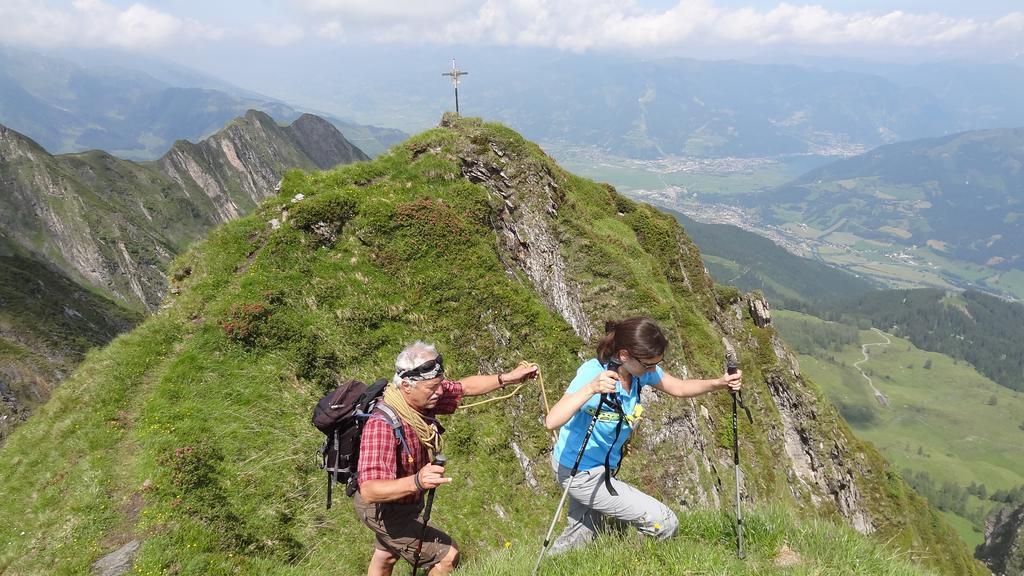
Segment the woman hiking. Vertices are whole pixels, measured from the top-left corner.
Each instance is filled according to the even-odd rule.
[[[693,397],[717,390],[740,390],[742,372],[713,379],[679,379],[661,368],[668,341],[660,327],[650,318],[636,317],[606,324],[605,333],[597,347],[597,357],[582,364],[563,396],[548,413],[544,424],[551,430],[561,428],[553,455],[553,463],[559,483],[565,488],[594,415],[598,412],[598,420],[584,449],[578,471],[569,489],[568,525],[552,546],[551,553],[557,554],[593,541],[606,519],[611,518],[631,524],[644,534],[660,539],[670,538],[679,524],[675,513],[664,504],[612,475],[619,465],[622,447],[629,438],[637,419],[641,387],[649,386],[675,397]]]

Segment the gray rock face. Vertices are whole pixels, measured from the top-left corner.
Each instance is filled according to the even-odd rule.
[[[0,172],[12,175],[0,181],[0,232],[6,232],[14,241],[72,277],[131,307],[155,310],[166,292],[165,266],[176,254],[216,225],[248,213],[271,194],[287,169],[323,169],[368,158],[326,121],[306,114],[289,127],[280,127],[266,113],[251,111],[200,143],[178,142],[158,161],[141,164],[123,160],[98,151],[52,157],[27,137],[0,126]]]
[[[344,137],[335,126],[322,118],[311,114],[303,114],[284,130],[304,153],[315,163],[318,168],[325,170],[341,164],[345,164],[357,161],[369,160],[368,156]]]
[[[505,152],[493,143],[488,155],[466,155],[460,159],[463,176],[470,181],[485,186],[502,201],[496,228],[512,266],[524,273],[549,306],[567,321],[581,339],[588,340],[592,337],[591,321],[584,312],[580,287],[570,280],[569,267],[563,255],[555,226],[551,219],[557,212],[562,196],[552,174],[544,167],[533,166],[525,167],[511,163]]]
[[[749,312],[756,326],[764,328],[771,323],[770,307],[766,299],[762,296],[749,299]]]
[[[122,160],[100,151],[53,156],[27,137],[0,125],[0,343],[25,351],[32,357],[29,361],[0,353],[0,371],[9,382],[0,405],[0,440],[36,406],[48,398],[50,392],[91,347],[104,344],[137,321],[139,311],[153,311],[161,304],[167,289],[166,267],[173,257],[216,225],[250,212],[262,201],[272,195],[286,170],[296,168],[317,170],[368,158],[327,121],[308,114],[283,128],[262,112],[251,111],[200,143],[178,142],[158,162],[140,163]],[[62,341],[53,341],[52,334],[71,334]]]
[[[986,521],[985,542],[977,547],[974,555],[992,571],[995,576],[1024,576],[1024,504],[1021,505],[1004,507],[991,515]]]

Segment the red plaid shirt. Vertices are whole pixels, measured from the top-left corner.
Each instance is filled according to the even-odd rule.
[[[408,449],[408,453],[396,438],[386,417],[375,410],[365,425],[362,432],[357,472],[359,485],[374,480],[392,480],[413,475],[429,462],[426,448],[420,441],[413,428],[403,420],[402,425],[402,434]],[[435,407],[422,415],[429,424],[437,414],[450,414],[456,411],[463,395],[463,388],[460,382],[444,380],[441,386],[442,392]],[[424,494],[420,493],[394,501],[400,503],[414,503],[422,499]],[[439,432],[443,432],[443,428],[437,423]]]

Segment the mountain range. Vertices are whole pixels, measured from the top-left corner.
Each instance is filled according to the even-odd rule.
[[[589,147],[630,158],[657,158],[669,155],[765,157],[789,153],[848,156],[886,143],[977,129],[1024,125],[1024,77],[1018,64],[974,65],[940,64],[902,67],[820,62],[804,66],[674,58],[644,59],[627,54],[598,51],[581,54],[546,49],[474,48],[458,54],[458,67],[470,72],[459,87],[463,113],[495,119],[546,145],[555,143]],[[319,74],[337,64],[332,54],[307,53],[299,64],[289,55],[268,54],[260,69],[221,71],[239,83],[293,101],[390,126],[416,131],[431,125],[442,111],[453,107],[451,84],[440,76],[452,56],[452,48],[437,48],[353,47],[346,54],[344,74]],[[317,83],[307,82],[316,73]]]
[[[298,117],[292,126],[281,127],[264,114],[252,111],[199,144],[178,141],[158,160],[132,164],[100,151],[52,157],[28,138],[0,126],[0,211],[0,260],[4,267],[0,282],[0,441],[71,371],[90,347],[107,344],[114,336],[142,321],[142,312],[155,310],[166,295],[162,290],[169,261],[216,226],[249,213],[269,196],[281,212],[265,223],[273,229],[297,227],[305,231],[304,239],[329,250],[336,249],[347,222],[332,222],[329,211],[338,208],[337,198],[322,206],[286,192],[334,186],[316,176],[289,175],[277,196],[272,191],[287,167],[315,170],[333,167],[336,158],[367,159],[329,123],[309,115]],[[600,95],[591,90],[611,78],[598,74],[537,93],[527,86],[513,98],[520,102],[539,100],[566,103],[563,109],[504,107],[497,114],[555,141],[599,146],[637,157],[670,154],[757,156],[773,149],[791,153],[834,154],[916,133],[935,133],[954,117],[940,93],[925,112],[899,108],[900,95],[881,112],[857,108],[856,98],[884,100],[895,80],[865,75],[852,78],[865,83],[858,95],[834,73],[827,79],[820,71],[784,69],[809,99],[793,107],[786,87],[772,87],[778,67],[757,71],[758,66],[665,61],[652,68],[646,64],[637,68],[648,89],[639,99],[638,116],[630,110],[628,94],[602,88]],[[98,72],[65,63],[49,80],[27,88],[21,79],[34,77],[31,72],[13,73],[9,53],[0,72],[0,86],[16,97],[0,99],[0,120],[11,102],[24,111],[30,127],[55,143],[77,149],[90,144],[105,145],[132,156],[148,157],[165,148],[175,131],[206,134],[217,115],[245,103],[272,110],[286,118],[296,118],[295,108],[206,79],[172,74],[143,75],[118,68]],[[818,179],[804,177],[768,197],[785,211],[808,208],[822,200],[817,195],[803,205],[794,191],[800,187],[813,197],[813,185],[829,185],[894,204],[887,211],[901,213],[925,207],[877,189],[944,186],[951,198],[936,221],[955,229],[954,217],[967,189],[954,186],[958,177],[985,174],[984,191],[976,197],[994,206],[975,215],[981,222],[971,230],[978,232],[1002,209],[1010,235],[1015,231],[1014,193],[1021,160],[1013,155],[1020,135],[993,138],[973,133],[948,138],[912,143],[916,151],[889,145],[878,150],[880,157],[842,168],[843,162],[820,169]],[[784,299],[789,305],[814,307],[819,300],[862,295],[874,289],[868,282],[820,263],[793,264],[793,256],[776,247],[762,245],[738,229],[722,230],[683,219],[679,219],[698,245],[725,247],[705,254],[706,267],[718,278],[746,289],[761,288],[771,299]],[[255,332],[238,340],[248,353],[257,353],[299,325],[288,320],[292,305],[273,286],[251,301],[232,301],[220,326],[250,326]],[[883,498],[852,513],[845,495],[833,493],[839,515],[864,530],[864,518],[885,508],[882,530],[913,536],[912,550],[926,550],[949,537],[939,529],[921,527],[931,521],[912,498],[901,496],[899,505]],[[358,168],[348,173],[353,186],[374,188],[374,179],[393,180],[407,174],[429,179],[445,174],[444,162],[418,148],[411,148],[413,168],[390,162],[387,170]],[[339,368],[335,350],[315,344],[287,353],[299,385],[321,382]],[[464,178],[485,187],[514,211],[514,194],[496,174],[508,181],[506,174],[474,156],[458,152]],[[515,262],[537,287],[545,284],[543,263],[516,260],[531,244],[522,240],[536,222],[521,222],[526,228],[507,226],[497,233],[518,240],[519,248],[500,253],[504,263]],[[188,289],[191,277],[219,256],[210,253],[175,265],[169,309],[177,299],[212,298]],[[528,157],[514,138],[492,126],[480,131],[470,128],[470,139],[489,138],[500,168]],[[585,331],[587,313],[564,294],[543,294],[543,300],[569,323],[578,336]],[[919,157],[945,159],[927,167],[926,174],[949,173],[951,179],[920,183],[898,172],[901,165],[913,165]],[[717,287],[700,296],[736,313],[759,296],[741,297],[729,288]],[[872,202],[852,200],[853,209],[835,204],[830,209],[848,218],[833,231],[846,232],[846,222],[862,225],[877,213],[860,220],[854,211]],[[405,134],[357,127],[379,152]],[[976,570],[958,552],[950,552],[932,564],[942,570]],[[754,89],[756,82],[768,87],[773,96],[753,108],[739,96]],[[868,238],[908,240],[900,232],[909,220],[879,224],[880,235]],[[334,310],[357,325],[365,321],[380,328],[368,310],[358,307]],[[916,519],[900,527],[889,526],[890,506],[907,507]],[[657,251],[650,236],[661,231],[630,221],[644,250]],[[264,281],[245,273],[258,250],[237,263],[237,281],[256,285]],[[982,263],[1002,269],[1019,268],[1016,258],[993,254]],[[614,200],[621,216],[636,220],[636,207],[622,198]],[[1007,111],[990,108],[976,122],[1002,123]],[[952,242],[929,238],[924,244],[954,257]],[[283,537],[287,548],[298,545],[287,528],[271,527],[272,538]],[[117,409],[112,422],[133,426],[133,409]],[[615,119],[610,127],[587,126],[587,119],[604,113]],[[599,282],[590,291],[598,291],[603,272],[582,267],[580,277]],[[715,70],[726,74],[722,89],[709,90],[704,82],[717,78]],[[681,69],[701,80],[695,87],[672,75]],[[479,102],[499,102],[512,93],[488,93]],[[801,478],[800,463],[786,444],[796,478]],[[625,76],[638,71],[617,63],[612,71]],[[217,516],[199,516],[200,524],[217,527]],[[373,235],[349,230],[359,242],[372,242]],[[832,82],[843,97],[816,89]],[[559,91],[567,88],[582,95],[577,103]],[[110,110],[130,110],[125,118],[112,118]],[[357,199],[356,204],[371,211],[383,209]],[[703,121],[701,126],[673,123],[680,119]],[[276,313],[286,324],[263,323]],[[544,241],[538,249],[551,253],[555,246]],[[665,304],[649,294],[646,306]],[[83,117],[91,124],[83,130],[74,125]],[[681,104],[680,95],[692,94],[691,104]],[[702,98],[723,104],[710,110]],[[236,533],[229,536],[245,540],[254,534]],[[791,121],[778,122],[779,114],[791,114]],[[257,223],[249,219],[250,234],[256,234]],[[773,492],[761,482],[762,497]],[[930,221],[931,212],[912,214]],[[460,124],[449,118],[445,127],[454,128]],[[660,490],[673,490],[647,478]],[[283,551],[269,545],[271,557]],[[117,95],[114,87],[133,87]],[[156,132],[140,132],[138,127],[152,127]],[[1009,80],[1006,87],[1012,95],[1015,85]],[[151,338],[141,345],[161,345]],[[807,451],[814,470],[816,456]],[[992,236],[987,247],[1002,240]],[[808,496],[792,491],[798,501]],[[421,183],[411,176],[406,185]],[[715,435],[714,424],[704,435]],[[613,309],[614,301],[599,304]],[[288,225],[289,214],[299,218]],[[819,505],[810,489],[810,501]]]
[[[21,422],[32,407],[41,404],[91,347],[105,344],[159,306],[167,292],[167,268],[172,259],[219,224],[248,213],[271,194],[288,169],[322,169],[368,159],[328,121],[306,114],[283,128],[263,112],[250,111],[199,143],[179,141],[158,161],[137,163],[99,151],[52,156],[29,138],[0,125],[0,258],[5,266],[0,267],[0,389],[4,403],[0,415],[3,422]]]
[[[917,140],[883,146],[862,155],[838,161],[814,170],[757,200],[767,214],[785,213],[784,220],[797,219],[815,229],[852,233],[863,238],[928,247],[940,254],[998,269],[1021,268],[1024,233],[1020,220],[1024,215],[1021,193],[1024,188],[1024,128],[964,132],[939,138]]]
[[[280,127],[266,113],[251,111],[200,143],[179,141],[158,161],[139,163],[123,160],[101,151],[52,156],[35,142],[0,125],[0,229],[12,240],[36,254],[56,268],[129,307],[155,309],[166,291],[164,271],[169,260],[215,225],[251,211],[260,201],[272,194],[284,171],[291,168],[321,169],[368,158],[325,120],[306,114],[287,127]]]
[[[141,58],[123,59],[104,64],[97,62],[78,64],[60,56],[0,46],[0,123],[29,136],[52,153],[69,153],[99,148],[121,158],[152,160],[164,154],[176,140],[201,140],[221,129],[224,124],[252,109],[259,110],[283,122],[292,122],[304,113],[283,102],[232,86],[228,83],[161,62]],[[407,135],[396,130],[363,125],[318,113],[331,122],[366,153],[376,156]]]

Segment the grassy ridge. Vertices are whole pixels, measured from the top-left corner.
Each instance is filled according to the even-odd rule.
[[[102,554],[134,538],[144,541],[135,569],[140,574],[283,574],[360,573],[369,558],[372,540],[342,497],[330,513],[323,509],[323,475],[315,467],[314,451],[321,438],[307,423],[311,406],[338,374],[369,380],[385,372],[402,345],[417,337],[437,342],[455,376],[509,368],[524,358],[541,362],[553,401],[590,350],[561,317],[552,313],[519,268],[507,265],[493,225],[504,213],[502,200],[460,177],[466,159],[511,159],[502,171],[525,186],[551,175],[558,210],[552,221],[570,277],[580,284],[590,322],[642,312],[654,315],[671,333],[670,371],[698,376],[718,375],[723,354],[717,322],[730,322],[718,300],[730,300],[704,277],[698,252],[670,217],[624,199],[609,188],[564,173],[536,147],[505,128],[463,119],[454,128],[428,131],[376,161],[318,174],[288,173],[279,194],[249,217],[226,224],[175,262],[171,274],[180,293],[161,312],[88,359],[39,415],[16,432],[0,453],[0,514],[14,521],[0,525],[0,570],[23,574],[78,574]],[[539,391],[533,384],[513,399],[456,414],[444,420],[452,484],[439,493],[435,517],[461,543],[468,559],[538,540],[559,497],[547,465],[550,438],[539,422],[543,413]],[[873,451],[860,449],[836,413],[805,383],[784,380],[785,368],[774,351],[772,331],[735,319],[751,403],[761,427],[744,427],[747,489],[755,498],[811,509],[806,493],[797,493],[778,464],[787,456],[769,435],[780,417],[764,382],[769,375],[793,397],[815,403],[814,422],[802,424],[807,434],[851,444],[849,456],[863,462],[855,478],[883,539],[950,574],[978,570],[943,522],[902,484]],[[673,482],[697,474],[693,491],[715,492],[726,506],[734,498],[722,479],[729,463],[728,395],[720,394],[700,400],[709,416],[693,420],[707,446],[702,454],[648,425],[622,474],[662,498],[683,496]],[[650,407],[652,422],[667,425],[695,404],[659,402]],[[549,200],[522,193],[516,211],[537,203],[545,214]],[[836,513],[824,502],[815,512],[833,518]],[[519,465],[517,450],[532,461],[527,471]],[[540,481],[532,488],[528,472]]]

